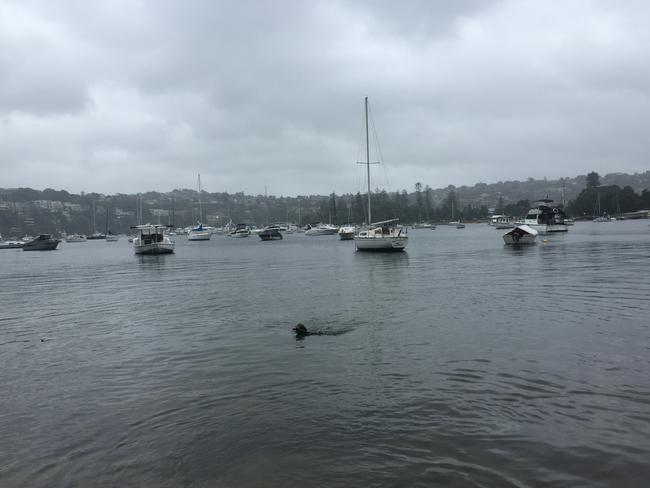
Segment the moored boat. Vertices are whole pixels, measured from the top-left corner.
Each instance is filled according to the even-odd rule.
[[[354,238],[356,249],[359,251],[403,251],[407,245],[408,239],[405,228],[397,226],[398,219],[392,219],[386,221],[374,223],[369,228],[358,233]]]
[[[198,174],[198,192],[199,214],[199,220],[196,227],[192,228],[188,233],[188,241],[201,241],[210,240],[212,232],[204,227],[202,223],[203,214],[202,211],[202,206],[201,195],[202,191],[201,186],[200,174]]]
[[[246,224],[241,223],[236,225],[234,229],[229,235],[230,237],[239,238],[245,238],[250,236],[252,232],[250,227]]]
[[[55,250],[61,240],[52,238],[52,236],[48,234],[41,234],[33,239],[22,244],[22,249],[25,251],[40,251]]]
[[[88,241],[85,235],[77,234],[72,234],[70,235],[66,235],[65,240],[66,243],[71,243],[84,242]]]
[[[354,235],[356,230],[354,226],[350,225],[344,225],[346,226],[341,226],[338,231],[338,233],[340,240],[352,240],[354,239]]]
[[[193,228],[188,232],[187,237],[188,241],[197,241],[210,240],[212,234],[208,230],[204,229],[204,227],[200,221],[195,228]]]
[[[515,219],[511,216],[496,214],[498,215],[493,215],[489,217],[488,225],[495,227],[495,229],[512,229],[515,225]]]
[[[502,236],[505,244],[508,245],[516,245],[535,244],[536,239],[538,234],[538,231],[527,225],[518,225],[508,232]]]
[[[318,223],[308,224],[305,228],[305,235],[309,236],[335,235],[338,231],[338,227],[330,224]]]
[[[365,163],[367,171],[367,212],[368,210],[367,220],[369,227],[361,231],[354,237],[356,251],[403,251],[406,247],[408,240],[406,228],[402,228],[397,225],[398,219],[396,218],[380,222],[372,223],[371,202],[370,163],[370,149],[368,115],[368,97],[365,97],[364,105],[365,109],[366,162]]]
[[[279,240],[283,240],[283,235],[277,227],[272,226],[263,230],[258,234],[262,241]]]
[[[527,225],[542,234],[567,232],[568,228],[564,221],[565,215],[561,207],[551,205],[553,199],[540,199],[536,207],[531,208],[522,223]]]
[[[0,239],[0,249],[11,249],[22,248],[24,243],[23,241],[13,240],[6,241]]]
[[[134,250],[135,254],[149,255],[168,254],[174,252],[174,244],[165,233],[167,226],[161,225],[144,224],[132,227],[135,231],[136,235],[133,239]]]

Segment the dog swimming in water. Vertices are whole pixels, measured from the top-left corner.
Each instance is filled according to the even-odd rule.
[[[295,333],[297,338],[298,337],[303,337],[311,335],[321,335],[321,332],[312,332],[308,331],[308,330],[304,324],[300,323],[299,323],[292,329]]]

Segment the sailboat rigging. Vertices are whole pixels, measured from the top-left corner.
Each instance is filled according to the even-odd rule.
[[[188,241],[197,241],[210,240],[211,234],[208,230],[204,229],[202,222],[203,218],[202,213],[201,189],[201,185],[200,174],[198,174],[198,192],[199,214],[199,220],[196,227],[192,228],[188,234]]]
[[[365,97],[364,105],[365,111],[366,158],[366,161],[361,163],[366,165],[367,181],[367,198],[368,228],[358,233],[354,238],[356,250],[361,251],[403,251],[407,245],[408,239],[405,229],[397,226],[398,218],[374,223],[372,221],[371,197],[370,174],[370,165],[379,163],[370,163],[370,156],[369,130],[368,117],[368,97]]]

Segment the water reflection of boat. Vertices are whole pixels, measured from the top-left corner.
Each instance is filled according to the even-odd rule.
[[[133,240],[134,250],[135,254],[150,255],[174,253],[174,243],[163,233],[168,226],[145,224],[136,226],[131,228],[135,230],[136,234]]]
[[[52,238],[50,234],[42,234],[37,237],[23,244],[22,249],[25,251],[40,251],[55,250],[61,240]]]
[[[538,233],[538,231],[532,228],[527,225],[519,225],[503,235],[503,240],[506,245],[516,245],[535,244]]]

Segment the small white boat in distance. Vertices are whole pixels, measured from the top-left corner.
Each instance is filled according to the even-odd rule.
[[[493,226],[497,229],[512,229],[515,225],[514,218],[510,216],[497,214],[498,215],[493,215],[489,217],[488,225]]]
[[[86,242],[87,242],[87,239],[85,235],[77,234],[72,234],[70,235],[66,235],[65,240],[67,243]]]
[[[188,241],[210,240],[211,236],[211,232],[203,228],[203,224],[199,222],[197,226],[191,229],[188,234]]]
[[[340,226],[338,233],[340,240],[353,240],[355,232],[355,227],[350,225]]]
[[[312,236],[333,235],[338,233],[338,227],[330,224],[316,223],[318,224],[309,224],[306,226],[305,235],[308,236]]]
[[[241,223],[242,224],[237,224],[235,228],[229,235],[230,237],[239,238],[245,238],[249,237],[252,233],[251,229],[247,224]],[[257,234],[261,233],[261,229],[259,233]]]
[[[115,234],[113,234],[109,231],[106,235],[106,241],[109,242],[116,242],[119,240],[119,236]]]
[[[152,255],[174,253],[174,243],[164,233],[168,226],[164,225],[158,225],[146,224],[130,227],[135,230],[136,234],[133,240],[134,250],[135,254]]]
[[[503,240],[506,245],[514,245],[535,244],[536,239],[538,234],[538,231],[527,225],[518,225],[513,229],[503,235]]]

